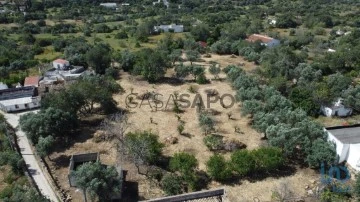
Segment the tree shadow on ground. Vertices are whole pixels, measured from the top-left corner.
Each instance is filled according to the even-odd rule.
[[[68,167],[69,165],[71,156],[62,154],[62,155],[59,156],[55,158],[52,158],[51,161],[54,165],[54,166],[59,167]]]
[[[139,196],[139,193],[138,182],[132,181],[126,181],[126,176],[128,171],[124,170],[123,173],[124,180],[123,184],[122,195],[122,200],[120,201],[132,202],[134,201],[145,200]]]
[[[180,79],[173,77],[164,77],[160,79],[155,83],[160,84],[168,84],[174,86],[179,86],[183,84],[185,84],[183,83],[185,82]]]
[[[273,171],[267,172],[256,172],[252,173],[246,177],[243,178],[246,179],[251,182],[254,182],[261,181],[269,177],[278,178],[289,176],[290,176],[296,173],[296,169],[297,170],[295,165],[285,165],[278,169]]]

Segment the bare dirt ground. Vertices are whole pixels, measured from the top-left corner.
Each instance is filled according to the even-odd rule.
[[[178,114],[181,120],[185,121],[185,135],[179,135],[177,131],[178,119],[172,110],[173,106],[174,93],[190,95],[188,99],[193,105],[195,94],[188,91],[190,86],[196,87],[207,108],[207,102],[206,89],[216,89],[220,96],[227,94],[234,95],[236,93],[225,79],[225,74],[221,74],[222,81],[213,80],[208,84],[200,85],[190,81],[194,78],[189,77],[187,82],[179,84],[172,79],[173,71],[169,70],[164,81],[156,84],[151,84],[141,79],[122,72],[119,82],[126,92],[120,95],[115,95],[114,99],[118,102],[118,106],[129,111],[130,126],[128,131],[149,130],[158,135],[161,142],[165,142],[165,139],[171,136],[178,138],[178,144],[166,144],[163,155],[171,157],[175,152],[187,152],[195,155],[199,163],[198,169],[206,171],[205,163],[213,153],[209,151],[203,142],[204,135],[199,126],[196,107],[184,108],[182,113]],[[311,169],[292,168],[290,172],[279,173],[278,177],[270,176],[243,179],[230,185],[223,185],[214,181],[207,185],[209,189],[217,187],[225,187],[229,201],[253,201],[256,197],[261,201],[270,201],[272,190],[281,182],[286,181],[298,197],[305,194],[305,187],[310,181],[318,178],[317,174]],[[93,137],[96,128],[84,131],[73,144],[62,150],[53,153],[50,157],[53,161],[49,161],[53,166],[55,175],[59,178],[62,188],[69,191],[74,201],[82,201],[81,192],[74,188],[70,188],[67,177],[70,154],[93,152],[101,152],[100,161],[111,166],[116,164],[116,151],[111,142],[94,143]],[[226,139],[233,139],[246,144],[248,150],[259,148],[264,143],[260,134],[248,125],[249,119],[240,115],[240,105],[236,102],[232,107],[223,108],[219,102],[210,103],[210,108],[218,114],[213,116],[216,121],[216,131]],[[122,168],[127,171],[126,180],[132,182],[136,188],[140,199],[148,199],[163,196],[164,194],[156,183],[150,181],[143,176],[138,174],[136,168],[130,163],[123,163]],[[255,69],[254,65],[244,61],[239,57],[212,55],[212,58],[202,58],[204,62],[197,63],[207,68],[210,61],[216,61],[224,69],[227,65],[245,63],[244,69],[249,72]],[[126,97],[132,92],[140,95],[150,91],[162,95],[157,97],[164,105],[156,111],[148,105],[154,106],[154,102],[142,101],[135,98],[132,107],[126,108]],[[238,126],[243,134],[235,133],[234,126]],[[227,105],[232,101],[226,97],[223,102]],[[233,119],[229,121],[227,113],[231,112]],[[211,79],[214,77],[207,72],[206,77]]]

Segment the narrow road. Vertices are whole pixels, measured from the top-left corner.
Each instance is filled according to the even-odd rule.
[[[36,159],[30,145],[30,143],[27,137],[24,133],[20,128],[17,128],[19,124],[19,118],[21,114],[13,114],[3,113],[8,123],[15,129],[16,129],[16,135],[18,139],[18,144],[20,148],[21,152],[21,154],[29,170],[32,177],[40,190],[42,194],[53,202],[57,202],[59,201],[56,196],[55,192],[52,189],[43,172],[40,168],[39,164]],[[1,110],[0,113],[2,113]]]

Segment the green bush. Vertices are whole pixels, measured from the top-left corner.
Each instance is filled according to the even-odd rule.
[[[231,178],[232,174],[232,172],[228,164],[223,156],[219,155],[215,155],[211,157],[210,158],[206,164],[208,173],[210,177],[211,177],[215,180],[220,181],[225,181]]]
[[[231,156],[231,168],[239,175],[243,176],[248,174],[255,169],[255,160],[253,159],[253,155],[247,150],[241,150],[234,152]]]
[[[200,84],[204,84],[208,83],[208,81],[204,73],[201,73],[203,74],[198,75],[196,79],[196,83]]]
[[[176,171],[178,171],[183,174],[185,173],[194,171],[198,164],[197,160],[194,155],[182,152],[180,153],[176,153],[171,159],[169,165],[171,170]]]
[[[205,133],[206,134],[207,134],[211,131],[215,129],[214,128],[215,123],[213,119],[206,113],[202,112],[201,114],[200,112],[199,118],[199,122],[200,126]]]
[[[213,134],[209,135],[207,135],[203,140],[205,145],[207,146],[210,151],[222,150],[224,147],[223,137],[219,135]]]
[[[13,195],[13,191],[11,190],[13,190],[12,186],[6,186],[0,193],[0,199],[9,198]]]
[[[260,148],[256,150],[253,150],[251,153],[255,161],[255,167],[256,171],[261,171],[268,172],[277,169],[283,165],[284,163],[284,159],[283,152],[278,148],[273,147],[269,147],[267,148]]]
[[[181,176],[187,184],[189,189],[194,190],[198,189],[199,181],[198,176],[194,173],[196,173],[196,168],[198,164],[197,160],[194,155],[186,153],[176,153],[173,158],[171,158],[169,165],[171,170],[176,171],[178,171],[181,175]]]
[[[166,195],[175,195],[183,193],[182,182],[182,178],[174,174],[170,173],[171,174],[166,174],[161,181],[161,186],[164,191]]]

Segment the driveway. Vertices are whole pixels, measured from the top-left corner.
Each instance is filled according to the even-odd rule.
[[[20,148],[22,156],[30,172],[31,177],[32,177],[43,195],[49,199],[53,202],[57,202],[59,201],[56,196],[55,192],[52,189],[43,172],[40,168],[39,164],[36,159],[30,145],[30,143],[27,137],[24,133],[24,132],[19,129],[21,128],[17,128],[19,124],[19,118],[21,114],[12,114],[4,113],[0,111],[0,113],[3,113],[8,123],[15,129],[16,129],[16,135],[18,139],[18,144]]]

